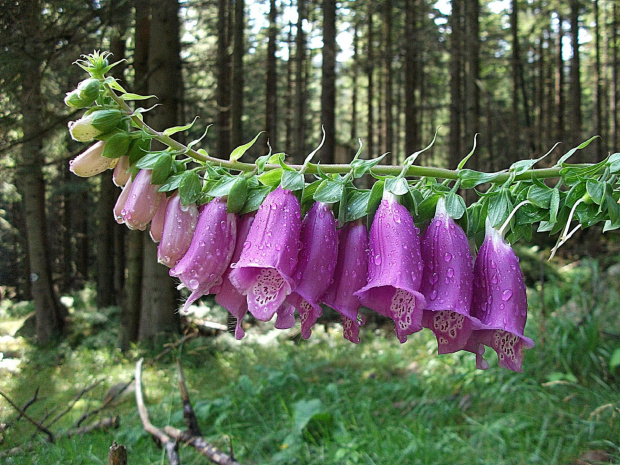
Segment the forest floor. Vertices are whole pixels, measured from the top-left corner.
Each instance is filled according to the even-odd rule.
[[[89,290],[66,298],[72,313],[71,335],[54,349],[38,349],[14,334],[30,310],[27,304],[0,303],[0,390],[22,409],[36,397],[25,413],[53,434],[54,442],[24,417],[16,421],[18,414],[4,398],[0,398],[0,464],[107,464],[107,452],[114,441],[127,447],[129,465],[168,463],[163,452],[144,431],[136,408],[134,383],[118,393],[133,377],[137,359],[146,358],[142,378],[145,401],[154,425],[185,427],[177,382],[176,359],[181,360],[189,393],[204,437],[225,453],[232,452],[241,464],[571,464],[620,463],[620,346],[619,331],[620,285],[613,270],[602,272],[595,261],[561,267],[548,274],[544,287],[537,281],[529,283],[530,318],[525,332],[538,343],[525,357],[524,373],[513,373],[498,367],[493,354],[486,351],[492,367],[486,371],[475,370],[474,354],[436,355],[435,339],[428,330],[413,336],[407,344],[399,344],[388,324],[369,323],[361,333],[362,343],[355,345],[343,340],[339,324],[317,325],[310,340],[302,340],[295,330],[272,330],[272,323],[253,325],[242,342],[223,332],[213,337],[200,337],[148,351],[137,346],[124,354],[115,348],[119,309],[93,310]],[[116,416],[121,426],[70,436],[83,413],[105,406],[103,410],[81,422],[83,426]],[[193,448],[180,445],[181,464],[207,463]],[[203,307],[209,320],[225,322],[225,313],[218,307]],[[522,258],[527,277],[528,262]]]

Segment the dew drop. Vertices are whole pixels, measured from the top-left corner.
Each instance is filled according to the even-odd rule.
[[[251,242],[249,241],[245,241],[243,245],[244,250],[245,249],[249,249],[251,246]]]
[[[447,276],[450,278],[454,277],[454,275],[455,273],[453,268],[448,268],[447,272]]]
[[[437,292],[436,290],[432,290],[429,296],[429,298],[432,302],[433,301],[437,298]]]
[[[433,285],[439,280],[439,278],[438,273],[434,272],[429,279],[430,284]]]
[[[192,291],[197,289],[199,285],[199,283],[197,279],[190,279],[190,280],[188,284],[188,288],[192,290]]]
[[[503,301],[507,301],[511,298],[513,293],[512,290],[508,289],[507,289],[503,291],[501,296]]]
[[[445,262],[450,262],[452,259],[452,254],[448,252],[446,252],[443,257]]]
[[[382,261],[381,258],[382,257],[378,254],[374,257],[374,261],[375,265],[380,265]]]

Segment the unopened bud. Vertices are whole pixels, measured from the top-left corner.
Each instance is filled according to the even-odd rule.
[[[107,158],[102,156],[105,144],[105,142],[100,141],[90,147],[85,151],[70,161],[70,171],[80,177],[91,177],[115,166],[117,161],[116,159]]]

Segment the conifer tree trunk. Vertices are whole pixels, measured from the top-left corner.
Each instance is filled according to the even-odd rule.
[[[293,99],[293,67],[294,63],[293,54],[293,26],[291,22],[289,22],[289,29],[287,37],[287,45],[288,55],[286,67],[286,84],[285,107],[285,151],[289,154],[293,154],[294,148],[294,136],[293,113],[292,105]]]
[[[556,50],[555,54],[556,58],[555,63],[555,112],[557,116],[556,123],[556,130],[555,139],[561,141],[564,139],[565,129],[565,121],[564,117],[565,109],[564,80],[565,82],[564,69],[564,64],[562,52],[563,40],[563,19],[559,11],[557,11],[558,21],[558,35],[556,39]]]
[[[405,156],[409,155],[415,151],[418,144],[417,133],[418,128],[416,84],[417,68],[416,52],[417,42],[417,0],[406,0],[405,5],[405,63],[404,84],[405,102],[404,100],[405,123],[404,146]]]
[[[351,114],[350,139],[353,143],[358,138],[357,121],[358,118],[357,113],[358,88],[359,56],[359,39],[358,35],[359,23],[358,14],[356,13],[353,21],[354,23],[353,39],[352,74],[352,83]]]
[[[244,104],[244,79],[243,60],[245,49],[244,37],[245,15],[245,4],[244,0],[235,0],[233,35],[232,79],[231,88],[231,147],[237,147],[243,143],[243,129],[242,120]]]
[[[305,33],[303,30],[303,23],[306,18],[306,0],[297,0],[298,17],[296,37],[295,76],[295,136],[294,140],[295,147],[293,155],[293,160],[298,163],[302,162],[304,158],[305,144],[305,122],[306,110],[305,73],[306,51],[306,42]]]
[[[599,19],[599,4],[598,0],[593,0],[595,41],[595,55],[594,78],[595,83],[594,88],[593,100],[594,106],[594,117],[595,133],[602,137],[595,141],[596,156],[596,160],[603,160],[603,141],[606,140],[605,131],[602,114],[602,98],[601,55],[601,51],[600,36],[601,38]]]
[[[369,0],[367,3],[367,25],[368,29],[367,34],[367,58],[366,63],[367,85],[367,139],[368,153],[370,157],[374,157],[376,155],[374,152],[375,148],[374,143],[375,136],[374,119],[374,81],[373,77],[374,73],[374,60],[373,27],[373,1]]]
[[[462,38],[463,34],[462,21],[463,9],[462,0],[453,0],[452,5],[452,14],[450,20],[451,28],[450,83],[450,143],[449,166],[455,168],[462,155],[462,146],[461,137],[463,116],[461,103],[463,98],[462,91],[462,80],[461,76],[462,66]]]
[[[393,102],[392,61],[393,57],[392,46],[392,0],[386,0],[384,4],[383,39],[384,43],[383,68],[384,90],[384,129],[383,133],[384,143],[383,153],[389,152],[392,164],[396,164],[398,162],[396,153],[394,153],[393,141],[394,135]]]
[[[321,163],[334,163],[335,149],[336,145],[335,134],[336,77],[335,65],[336,63],[336,0],[323,0],[323,35],[321,93],[321,122],[324,128],[325,134],[325,142],[323,147],[320,152],[320,159]]]
[[[573,52],[573,56],[571,60],[570,73],[569,100],[571,120],[570,126],[571,142],[573,146],[581,142],[582,124],[581,98],[580,67],[580,52],[578,40],[579,34],[579,28],[580,2],[577,0],[571,0],[570,4],[571,44]],[[584,152],[577,152],[574,161],[586,161],[581,159]]]
[[[277,17],[278,13],[275,0],[270,0],[269,25],[267,59],[266,84],[265,128],[272,147],[277,147],[277,133],[278,111],[277,86],[277,60],[276,56],[277,42]],[[287,87],[289,82],[287,79]]]
[[[151,2],[152,10],[149,50],[149,75],[148,84],[149,92],[158,96],[161,106],[148,115],[148,123],[154,127],[162,129],[180,124],[178,113],[183,86],[181,74],[179,25],[177,0],[156,0]],[[168,273],[168,268],[157,262],[157,245],[147,238],[144,242],[142,293],[138,340],[143,341],[152,341],[161,334],[178,330],[178,322],[174,284]]]
[[[218,0],[218,24],[217,71],[217,103],[218,107],[217,118],[217,137],[218,157],[227,159],[231,151],[231,118],[230,114],[231,110],[230,69],[230,58],[228,52],[229,38],[228,21],[228,0]]]
[[[620,98],[619,85],[620,87],[620,72],[619,55],[620,51],[618,50],[619,46],[618,33],[620,22],[620,7],[613,2],[612,15],[611,47],[612,49],[612,73],[610,89],[610,106],[611,122],[612,126],[611,131],[611,146],[616,148],[620,147],[620,116],[618,113]]]
[[[37,343],[48,344],[61,335],[64,328],[66,312],[59,302],[53,287],[48,244],[46,233],[45,187],[42,169],[44,158],[42,151],[42,138],[41,116],[43,112],[41,86],[43,58],[40,53],[41,33],[39,21],[41,7],[39,1],[21,2],[20,24],[15,25],[18,33],[22,34],[24,51],[19,70],[22,88],[20,102],[22,118],[23,142],[21,150],[20,178],[28,240],[28,253],[32,296],[35,306]]]

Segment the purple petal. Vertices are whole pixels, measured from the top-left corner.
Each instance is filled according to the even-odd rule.
[[[368,262],[368,284],[355,294],[360,297],[362,304],[395,321],[396,336],[402,344],[407,340],[407,336],[422,329],[421,322],[425,305],[424,296],[419,292],[423,267],[420,251],[420,242],[417,230],[406,208],[398,203],[391,194],[385,194],[375,216],[370,232]]]
[[[242,320],[248,310],[247,301],[246,297],[239,292],[233,285],[230,280],[230,272],[233,270],[229,267],[224,274],[221,287],[215,298],[216,302],[228,310],[236,319],[235,339],[242,339],[245,334],[242,328]],[[233,255],[231,261],[233,263],[237,261],[240,257],[251,226],[254,220],[254,214],[248,214],[239,219],[238,226],[236,243]]]
[[[303,219],[300,235],[300,250],[297,265],[293,274],[296,285],[294,292],[287,297],[287,301],[296,307],[300,315],[302,326],[302,337],[307,339],[311,334],[311,328],[322,314],[322,310],[319,302],[329,286],[333,278],[338,254],[338,244],[335,219],[331,210],[327,204],[316,202]]]
[[[152,240],[156,243],[160,242],[161,240],[168,201],[168,197],[164,197],[157,210],[152,220],[151,220],[149,233]]]
[[[445,207],[445,202],[442,197],[438,202],[434,218],[423,234],[421,248],[424,265],[424,275],[420,289],[426,300],[426,304],[422,324],[433,331],[438,341],[438,353],[442,354],[455,352],[464,348],[469,338],[474,325],[470,316],[473,285],[473,262],[467,239],[463,231],[448,214]]]
[[[181,260],[170,270],[169,274],[179,278],[184,285],[192,291],[182,310],[187,311],[189,305],[202,296],[207,294],[222,284],[222,276],[228,267],[234,250],[237,230],[237,215],[226,212],[226,199],[216,198],[203,207],[189,248]]]
[[[158,247],[158,261],[163,264],[169,267],[173,267],[185,254],[190,246],[198,220],[198,209],[195,204],[183,206],[179,195],[175,194],[169,198],[166,208],[165,215],[162,227],[161,240]]]
[[[327,305],[342,315],[343,325],[347,322],[355,322],[350,333],[345,326],[344,337],[354,342],[359,342],[359,327],[357,323],[358,311],[361,305],[360,298],[354,294],[366,284],[368,261],[367,251],[368,247],[368,236],[366,228],[362,220],[347,223],[338,233],[339,242],[338,249],[338,258],[333,280],[322,300]]]
[[[145,230],[147,225],[152,219],[165,195],[157,191],[160,186],[151,184],[151,170],[140,170],[132,182],[131,189],[123,208],[121,214],[125,224],[131,229]]]
[[[301,223],[301,211],[299,202],[292,192],[279,187],[268,195],[259,209],[244,245],[240,259],[234,264],[230,277],[231,282],[247,299],[249,311],[259,320],[268,321],[282,304],[287,296],[294,290],[295,284],[293,277],[293,271],[297,263]]]
[[[468,344],[475,349],[481,344],[491,347],[497,352],[499,366],[515,371],[522,371],[522,363],[525,349],[533,347],[535,342],[523,335],[527,314],[527,300],[526,289],[518,258],[512,249],[495,229],[487,222],[485,239],[478,253],[474,268],[474,290],[471,310],[471,314],[482,322],[482,329],[474,331]]]
[[[295,318],[294,313],[295,309],[292,305],[285,301],[278,309],[276,312],[276,321],[274,327],[278,329],[287,329],[292,328],[295,324]]]
[[[113,211],[114,217],[117,223],[121,224],[125,222],[124,221],[122,214],[125,204],[129,196],[131,189],[132,185],[132,181],[130,178],[127,182],[123,188],[115,204]]]

